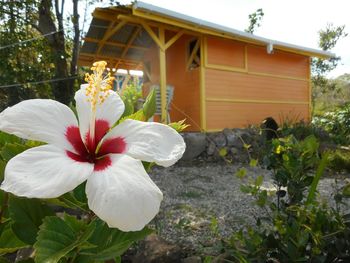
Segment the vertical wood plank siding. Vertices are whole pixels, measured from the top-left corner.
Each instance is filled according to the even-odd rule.
[[[192,125],[185,131],[200,131],[200,107],[199,84],[199,67],[191,70],[186,69],[186,65],[188,57],[188,45],[189,41],[194,39],[192,36],[184,35],[171,46],[166,52],[167,66],[167,82],[174,87],[174,93],[173,104],[170,111],[171,121],[178,121],[186,118],[186,123]]]

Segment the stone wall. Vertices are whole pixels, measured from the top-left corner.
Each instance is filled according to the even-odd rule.
[[[257,129],[248,128],[246,129],[225,129],[221,132],[205,133],[194,132],[184,133],[182,135],[186,143],[186,150],[181,161],[203,160],[209,162],[227,161],[232,162],[249,162],[249,154],[253,159],[260,151],[263,140]]]

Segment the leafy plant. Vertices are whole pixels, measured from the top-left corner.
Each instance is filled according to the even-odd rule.
[[[266,212],[257,217],[256,225],[248,225],[235,232],[230,238],[221,240],[224,248],[219,260],[238,262],[346,262],[350,260],[350,215],[341,210],[338,205],[334,208],[325,203],[321,203],[317,198],[317,186],[329,160],[327,153],[320,161],[317,151],[318,145],[316,138],[311,136],[302,141],[297,140],[292,136],[276,139],[272,141],[269,154],[266,161],[269,168],[274,171],[273,178],[276,185],[275,197],[269,191],[263,187],[263,177],[250,178],[244,169],[238,170],[237,175],[244,183],[241,187],[242,191],[254,197],[256,205]],[[350,186],[346,185],[338,190],[334,197],[336,204],[341,203],[344,198],[348,198]],[[316,173],[312,172],[317,167]],[[288,202],[283,200],[288,198]]]
[[[313,119],[313,123],[317,126],[323,127],[329,133],[331,137],[336,143],[343,144],[349,144],[350,140],[350,131],[349,127],[350,123],[350,104],[345,104],[345,105],[338,107],[336,110],[327,112],[322,116],[315,116]]]

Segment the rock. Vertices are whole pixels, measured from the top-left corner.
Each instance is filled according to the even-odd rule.
[[[215,143],[215,144],[218,148],[222,148],[222,147],[226,146],[226,139],[225,135],[221,132],[217,132],[219,133],[211,133],[208,137],[209,140]]]
[[[238,135],[232,130],[227,128],[223,130],[223,134],[225,135],[227,143],[227,146],[241,147],[242,146],[242,142]]]
[[[188,257],[183,260],[183,263],[200,263],[202,262],[201,257],[197,256],[190,256],[192,257]]]
[[[207,151],[206,151],[209,156],[213,155],[216,150],[217,147],[216,146],[214,142],[210,141],[208,147],[207,146]]]
[[[206,147],[206,135],[203,133],[184,133],[183,136],[184,140],[186,144],[186,149],[184,154],[182,158],[182,160],[191,160],[197,157],[203,152],[205,151]]]
[[[181,250],[179,246],[171,244],[155,234],[151,234],[145,239],[141,245],[140,251],[136,254],[132,261],[134,263],[174,263],[181,262]]]

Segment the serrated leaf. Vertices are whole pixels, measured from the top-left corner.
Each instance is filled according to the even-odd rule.
[[[29,246],[17,238],[15,234],[13,232],[10,224],[8,223],[7,223],[0,237],[0,255],[1,255],[14,252],[20,249]]]
[[[65,220],[57,217],[46,217],[43,222],[38,233],[37,242],[33,245],[36,250],[36,255],[35,262],[42,263],[56,263],[74,249],[83,244],[89,239],[95,228],[95,221],[91,222],[88,226],[82,223],[78,220],[71,216],[65,216]]]
[[[52,210],[47,206],[43,204],[40,200],[34,199],[19,198],[14,196],[10,196],[9,201],[9,210],[10,216],[13,221],[12,228],[14,232],[20,240],[26,243],[31,245],[35,243],[36,237],[39,230],[39,226],[42,224],[43,218],[54,214]]]
[[[123,232],[117,229],[113,228],[109,228],[106,223],[105,223],[100,220],[98,220],[96,228],[94,232],[88,242],[97,246],[91,249],[85,249],[80,251],[80,254],[77,258],[76,262],[87,262],[102,261],[106,260],[113,259],[120,256],[135,242],[144,238],[154,231],[146,228],[140,231],[134,232]]]
[[[59,200],[65,204],[69,207],[75,209],[80,209],[86,211],[88,211],[88,207],[86,203],[83,203],[76,199],[73,193],[69,192],[58,198],[58,200]]]

